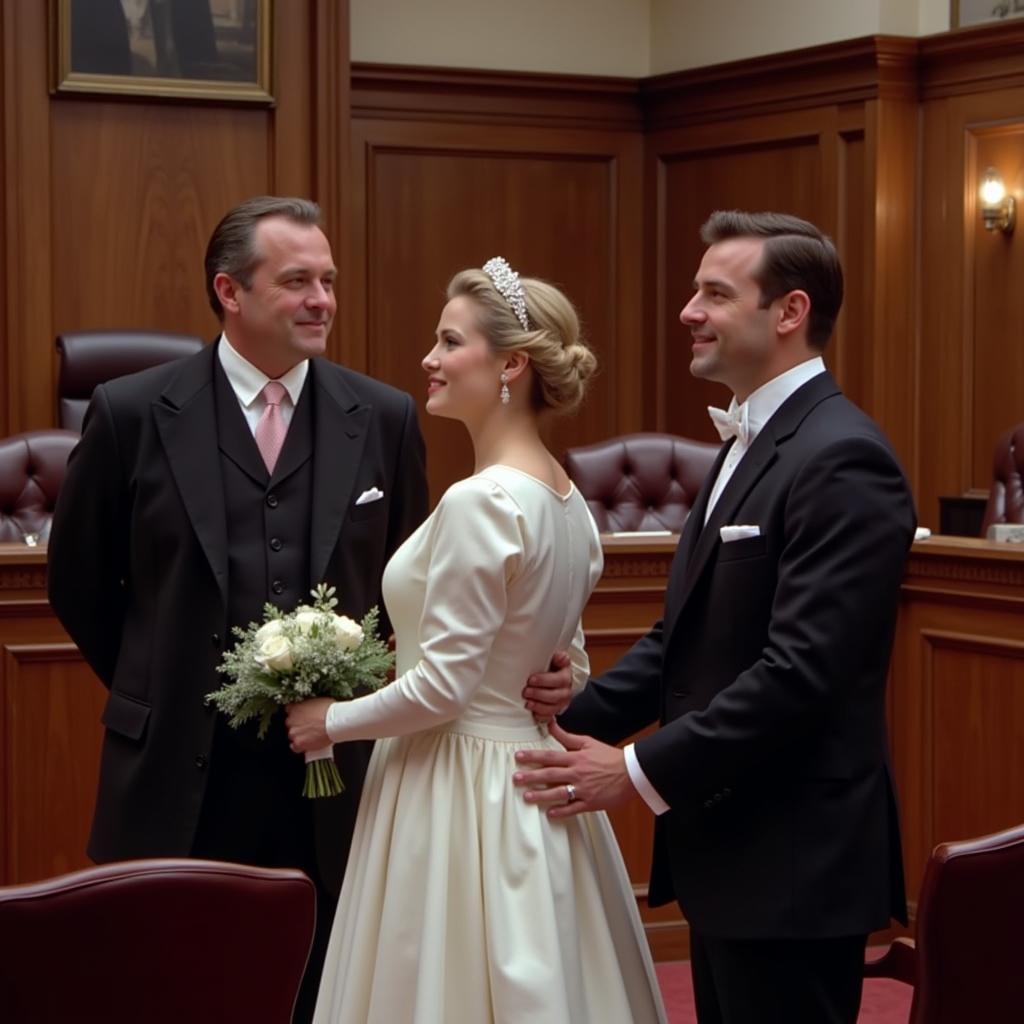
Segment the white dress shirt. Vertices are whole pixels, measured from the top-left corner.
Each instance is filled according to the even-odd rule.
[[[237,398],[250,430],[255,437],[255,431],[266,405],[262,395],[263,388],[271,379],[236,351],[225,334],[221,333],[217,354],[228,381]],[[278,379],[287,391],[289,401],[281,401],[280,410],[285,423],[289,425],[306,380],[309,365],[308,360],[302,360]]]
[[[737,438],[728,453],[712,488],[705,515],[705,522],[735,470],[763,427],[792,394],[814,377],[826,370],[822,357],[814,357],[784,372],[755,390],[746,400],[749,435],[745,445]],[[669,806],[649,781],[640,765],[632,743],[624,748],[626,766],[631,780],[640,795],[656,815],[666,812]],[[734,396],[728,411],[743,411]]]

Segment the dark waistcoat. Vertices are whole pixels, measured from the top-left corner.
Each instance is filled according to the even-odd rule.
[[[218,364],[216,368],[218,442],[220,451],[228,543],[228,624],[237,627],[262,621],[264,603],[269,602],[286,611],[310,600],[310,537],[313,473],[313,389],[308,379],[298,402],[273,474],[268,474],[252,433],[227,378]],[[236,730],[225,730],[219,721],[218,742],[238,742],[255,750],[283,750],[294,760],[287,749],[281,715],[277,715],[265,741],[256,740],[254,723]]]

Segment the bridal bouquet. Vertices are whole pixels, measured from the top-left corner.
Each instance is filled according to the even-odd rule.
[[[314,601],[286,615],[269,603],[264,606],[264,622],[233,630],[239,642],[225,654],[217,670],[232,679],[205,699],[228,717],[232,728],[259,717],[258,736],[264,738],[272,716],[280,706],[316,697],[328,697],[338,700],[354,697],[359,690],[374,690],[383,685],[395,658],[377,635],[378,609],[370,610],[360,623],[335,613],[335,588],[321,583],[311,593]],[[309,797],[332,796],[344,789],[333,758],[332,746],[306,753],[306,775],[303,795]]]

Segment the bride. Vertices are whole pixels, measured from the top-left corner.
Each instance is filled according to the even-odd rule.
[[[288,708],[289,739],[296,752],[354,739],[379,738],[367,777],[314,1017],[321,1024],[602,1024],[662,1022],[665,1018],[634,896],[607,818],[599,812],[556,821],[522,799],[512,782],[516,750],[559,745],[521,704],[522,680],[548,666],[554,651],[569,649],[574,679],[581,686],[589,676],[580,618],[603,567],[600,541],[585,503],[539,437],[541,415],[571,412],[580,401],[596,360],[580,338],[576,312],[563,294],[539,279],[520,279],[502,258],[455,275],[427,358],[427,412],[461,420],[474,442],[475,473],[449,488],[433,513],[392,557],[383,577],[384,599],[396,633],[397,679],[379,691],[348,702],[309,700]]]

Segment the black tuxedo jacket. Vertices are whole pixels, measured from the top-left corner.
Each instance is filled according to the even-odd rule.
[[[562,717],[565,727],[616,743],[657,720],[661,727],[636,742],[635,752],[645,774],[672,809],[657,819],[650,899],[654,905],[677,897],[690,923],[707,934],[728,938],[804,938],[865,934],[905,915],[901,851],[887,745],[885,689],[903,571],[916,524],[912,500],[902,469],[877,426],[843,396],[827,373],[811,379],[789,398],[759,433],[704,524],[708,495],[729,446],[725,445],[687,520],[671,570],[662,619],[605,675],[592,681]],[[760,535],[723,543],[722,525],[757,525]]]
[[[189,854],[201,806],[215,717],[203,698],[224,681],[214,670],[231,639],[228,618],[227,528],[214,394],[215,344],[194,356],[100,385],[94,395],[58,500],[49,546],[49,596],[56,614],[110,693],[103,716],[106,731],[89,854],[96,860]],[[312,359],[305,387],[314,390],[313,490],[309,580],[336,584],[340,610],[356,618],[381,601],[380,582],[385,561],[427,513],[423,444],[412,399],[403,392],[322,359]],[[373,486],[384,492],[382,500],[355,506],[356,498]]]

